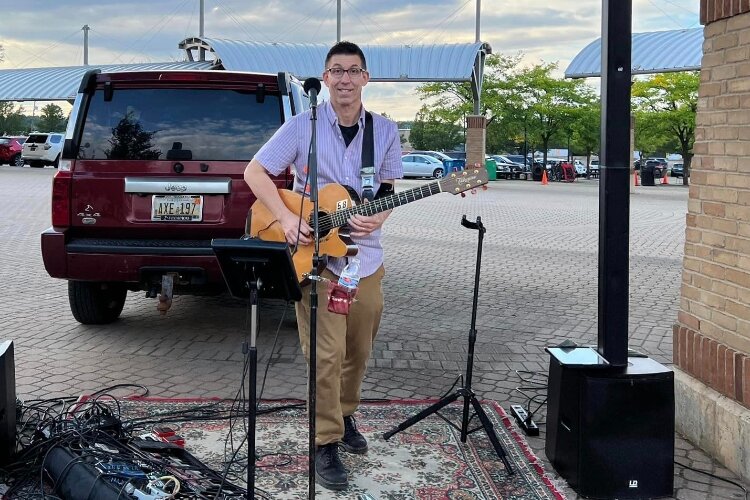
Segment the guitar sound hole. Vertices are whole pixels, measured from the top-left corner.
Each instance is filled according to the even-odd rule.
[[[323,211],[318,211],[319,231],[319,235],[321,239],[328,235],[332,229],[330,222],[330,218],[328,213]],[[313,228],[312,212],[308,221],[307,221],[311,228],[315,229]]]

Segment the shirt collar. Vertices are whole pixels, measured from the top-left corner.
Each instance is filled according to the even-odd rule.
[[[324,114],[327,118],[331,126],[335,126],[338,125],[338,118],[332,105],[329,101],[325,101],[320,109]],[[360,110],[360,116],[358,122],[361,130],[364,128],[365,120],[365,115],[366,111],[362,103]]]

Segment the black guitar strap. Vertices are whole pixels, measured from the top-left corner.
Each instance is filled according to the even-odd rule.
[[[366,112],[362,149],[361,168],[362,192],[362,200],[374,201],[374,178],[375,174],[374,157],[374,141],[373,120],[370,112]]]

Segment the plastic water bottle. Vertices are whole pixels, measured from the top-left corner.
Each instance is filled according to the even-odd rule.
[[[350,258],[348,263],[342,271],[338,281],[339,285],[350,290],[355,290],[358,286],[360,278],[359,273],[359,267],[360,261],[356,258]]]

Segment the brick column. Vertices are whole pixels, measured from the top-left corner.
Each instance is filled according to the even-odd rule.
[[[467,168],[477,163],[484,164],[486,141],[486,125],[487,121],[485,116],[479,115],[472,115],[467,117],[466,130],[466,164]]]

